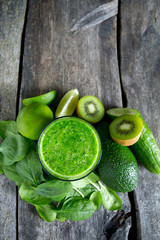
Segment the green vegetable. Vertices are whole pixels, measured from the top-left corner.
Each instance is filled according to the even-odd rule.
[[[43,173],[41,165],[38,159],[37,155],[35,151],[31,149],[25,157],[25,158],[16,164],[16,170],[19,175],[20,176],[24,179],[23,180],[27,182],[32,185],[38,186],[41,182],[45,181],[44,176],[43,178]]]
[[[16,168],[16,163],[15,163],[11,165],[6,166],[8,165],[4,165],[3,168],[4,173],[6,176],[7,177],[15,182],[17,186],[20,186],[23,182],[24,181],[22,177],[17,173]]]
[[[0,135],[3,140],[8,136],[15,134],[18,134],[17,125],[16,127],[16,122],[14,121],[1,121],[0,124]]]
[[[23,105],[28,105],[35,102],[38,103],[40,103],[48,105],[50,104],[55,100],[56,96],[56,91],[54,90],[45,94],[42,94],[42,95],[30,98],[23,99],[22,101]]]
[[[114,108],[116,109],[111,109],[107,111],[107,113],[112,119],[122,115],[124,114],[128,114],[137,116],[142,119],[143,125],[143,129],[141,135],[139,139],[135,144],[131,146],[131,149],[136,157],[141,163],[146,168],[151,172],[155,173],[156,174],[160,174],[160,149],[150,129],[140,114],[136,109],[128,108]]]
[[[50,198],[55,201],[59,201],[63,199],[72,189],[72,184],[69,182],[58,180],[51,180],[51,181],[40,184],[36,189],[37,193],[42,196],[44,196]]]
[[[0,174],[1,174],[5,173],[3,171],[3,166],[4,165],[0,164]]]
[[[78,188],[82,188],[89,184],[90,182],[94,183],[99,180],[99,176],[92,172],[93,173],[91,173],[86,177],[80,180],[74,181],[71,182],[73,186]]]
[[[38,194],[36,190],[36,187],[32,186],[25,182],[21,185],[21,186],[19,190],[19,194],[22,200],[24,200],[28,202],[29,203],[36,205],[45,205],[51,203],[53,200],[50,198],[45,197]]]
[[[142,119],[143,123],[143,129],[140,137],[137,143],[135,143],[132,147],[131,145],[131,149],[136,157],[141,163],[146,168],[151,172],[155,173],[156,174],[160,174],[160,149],[150,129],[140,114],[138,112],[137,116],[138,116]]]
[[[101,140],[102,144],[102,148],[103,150],[101,160],[97,168],[100,178],[107,186],[115,191],[120,192],[129,192],[133,190],[137,185],[138,181],[138,167],[137,162],[134,156],[128,147],[122,146],[116,143],[110,138],[109,131],[109,127],[107,122],[103,121],[104,122],[99,123],[97,129],[99,133]]]
[[[78,221],[88,219],[94,212],[97,208],[97,206],[93,203],[94,202],[85,198],[79,197],[72,197],[68,199],[64,202],[64,203],[62,207],[59,211],[63,217],[67,218],[72,221]]]
[[[27,153],[28,152],[29,144],[28,140],[22,136],[18,134],[8,135],[0,146],[0,151],[3,155],[3,164],[6,165],[10,165],[23,159]]]
[[[98,191],[96,191],[92,193],[90,197],[90,200],[94,202],[94,203],[97,207],[96,211],[97,210],[100,208],[102,200],[102,196],[100,192]]]
[[[55,207],[54,205],[50,203],[51,204],[45,205],[35,205],[36,209],[40,216],[42,218],[46,221],[48,222],[52,222],[56,219],[57,215],[57,213],[55,211]]]
[[[108,188],[108,187],[104,185],[99,181],[99,184],[101,188],[100,187],[100,191],[102,198],[102,204],[106,209],[111,211],[118,210],[122,208],[122,201],[118,195],[112,190]]]
[[[57,215],[56,220],[60,220],[58,221],[63,222],[67,219],[61,215],[62,214],[58,212]]]

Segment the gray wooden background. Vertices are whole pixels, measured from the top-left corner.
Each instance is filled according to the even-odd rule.
[[[60,98],[70,89],[77,88],[82,96],[91,94],[97,96],[103,103],[106,109],[113,107],[132,107],[138,109],[143,116],[153,132],[155,137],[160,145],[160,67],[160,0],[120,0],[118,15],[84,31],[74,32],[69,31],[74,24],[88,13],[107,2],[103,0],[38,0],[0,0],[0,120],[15,120],[22,98],[34,96],[56,89],[58,96],[53,109],[55,109]],[[40,219],[33,206],[21,200],[18,195],[18,190],[13,182],[1,174],[0,179],[0,240],[52,240],[99,240],[104,239],[102,235],[105,222],[114,214],[101,208],[88,220],[77,222],[66,221],[62,223],[58,222],[48,223]],[[139,182],[135,191],[129,194],[119,194],[123,200],[123,209],[127,212],[132,210],[133,216],[112,236],[112,240],[125,240],[129,239],[148,240],[160,240],[160,194],[159,189],[160,177],[149,172],[139,164]]]

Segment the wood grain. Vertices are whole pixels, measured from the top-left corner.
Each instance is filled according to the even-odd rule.
[[[117,18],[113,17],[100,25],[82,32],[72,33],[68,30],[81,18],[104,2],[105,1],[93,1],[89,0],[85,1],[64,1],[66,0],[53,1],[49,0],[45,1],[40,1],[30,0],[29,4],[26,30],[23,67],[23,75],[21,89],[21,98],[29,97],[41,94],[54,89],[57,90],[58,96],[53,108],[55,110],[59,100],[67,91],[74,88],[78,88],[81,96],[92,94],[98,97],[104,104],[105,108],[113,106],[122,106],[121,92],[118,67],[117,54],[117,39],[116,35],[117,27]],[[88,220],[79,222],[71,222],[67,220],[63,223],[56,221],[52,223],[46,223],[40,219],[33,206],[30,205],[19,199],[19,239],[34,239],[38,240],[42,239],[69,240],[75,239],[80,240],[93,240],[101,239],[104,223],[112,215],[103,208],[98,211]],[[120,240],[128,239],[128,232],[130,225],[130,220],[128,220],[121,230],[115,234],[115,238]],[[127,194],[122,194],[125,210],[130,212],[130,205],[128,199]]]
[[[0,65],[0,120],[15,120],[16,114],[17,91],[18,85],[19,65],[21,42],[21,38],[24,21],[24,18],[26,6],[26,1],[24,0],[22,1],[0,1]],[[8,179],[3,175],[1,175],[0,180],[0,210],[1,214],[0,221],[0,239],[4,239],[11,240],[16,239],[16,185],[12,181]]]
[[[160,2],[157,0],[144,0],[140,1],[136,0],[132,1],[122,0],[121,9],[121,72],[122,81],[128,104],[128,107],[132,107],[138,109],[153,132],[153,133],[160,146],[160,126],[159,122],[160,116],[160,112],[159,107],[160,103],[160,99],[159,95],[160,91],[160,82],[159,78],[160,74],[160,63],[159,59],[160,53],[160,18],[159,14],[160,8]],[[160,177],[151,173],[139,165],[140,172],[139,175],[139,183],[136,191],[141,220],[139,224],[142,229],[142,240],[148,240],[152,239],[156,240],[160,239],[160,218],[159,214],[160,210],[160,202],[159,185]]]

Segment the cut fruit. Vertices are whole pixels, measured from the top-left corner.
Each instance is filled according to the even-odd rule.
[[[143,127],[143,123],[141,119],[139,117],[130,115],[124,115],[120,117],[118,117],[114,120],[112,122],[109,127],[110,134],[113,140],[119,144],[124,146],[128,146],[132,145],[137,142],[141,134]]]
[[[52,91],[42,95],[30,98],[23,99],[22,101],[23,105],[28,105],[34,102],[39,103],[41,103],[47,105],[51,104],[51,102],[53,102],[55,100],[56,96],[56,91],[54,90]]]
[[[87,96],[82,97],[78,102],[76,110],[77,110],[77,115],[82,118],[86,120],[91,123],[96,123],[100,121],[103,118],[105,111],[104,107],[100,100],[96,97],[91,95],[87,95]]]
[[[137,115],[138,113],[139,112],[135,109],[131,108],[114,108],[107,110],[106,113],[111,119],[114,119],[120,116],[125,115]]]
[[[45,126],[49,124],[52,120],[53,122],[53,114],[51,110],[47,105],[39,103],[32,103],[28,105],[21,109],[19,113],[16,121],[17,125],[17,128],[20,133],[27,138],[34,140],[38,140],[39,137],[41,133]]]
[[[79,93],[77,89],[73,89],[69,91],[68,91],[61,100],[56,110],[55,117],[58,118],[64,116],[68,116],[72,115],[75,110],[79,97]]]

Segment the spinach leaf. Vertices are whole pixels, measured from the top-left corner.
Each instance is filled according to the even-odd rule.
[[[43,183],[38,186],[36,190],[39,195],[49,197],[47,198],[52,198],[52,200],[57,201],[62,200],[72,189],[72,184],[69,182],[58,180],[51,180],[51,181]]]
[[[93,192],[97,190],[96,188],[95,190],[95,187],[93,185],[89,184],[83,188],[79,189],[84,196],[85,197],[90,197],[90,196]]]
[[[27,154],[23,160],[22,160],[16,164],[16,170],[19,175],[24,179],[24,181],[28,182],[29,184],[37,186],[38,185],[43,181],[45,181],[44,176],[43,178],[43,173],[41,165],[38,159],[37,155],[35,151],[31,149]]]
[[[3,174],[4,173],[3,170],[1,163],[0,165],[0,174]]]
[[[43,205],[35,205],[36,209],[40,216],[42,218],[46,221],[48,222],[52,222],[56,219],[57,213],[55,212],[55,208],[53,204],[49,203],[51,204]]]
[[[22,136],[17,134],[15,135],[11,135],[7,136],[3,142],[0,146],[0,151],[3,155],[3,164],[6,165],[11,165],[15,162],[17,162],[23,159],[27,153],[28,152],[29,144],[28,140]]]
[[[16,127],[16,122],[14,121],[0,121],[0,135],[3,140],[8,136],[15,134],[18,134],[17,125]]]
[[[102,198],[102,205],[108,210],[115,211],[113,210],[118,210],[122,208],[122,201],[118,195],[117,195],[115,191],[111,190],[111,189],[104,185],[99,181],[99,184],[101,188],[100,191]]]
[[[94,213],[97,208],[97,207],[93,202],[93,201],[86,199],[88,198],[76,197],[72,197],[65,201],[61,209],[56,212],[58,212],[64,217],[72,221],[79,221],[87,219]]]
[[[84,178],[89,182],[87,183],[92,183],[90,184],[95,183],[99,180],[99,176],[95,173],[93,172],[86,177]]]
[[[36,187],[32,186],[25,182],[21,185],[21,186],[19,190],[19,194],[22,200],[27,201],[29,203],[36,205],[44,205],[48,204],[52,202],[52,199],[50,198],[44,197],[39,195],[36,190]]]
[[[65,199],[67,199],[71,197],[79,196],[83,196],[81,194],[74,189],[72,189],[65,197]]]
[[[57,215],[56,220],[60,220],[58,221],[63,222],[67,219],[60,214],[62,213],[57,212]]]
[[[96,191],[92,193],[90,197],[90,200],[94,202],[94,203],[97,207],[96,211],[97,210],[99,209],[101,205],[102,199],[101,193],[98,191]]]
[[[24,181],[22,177],[20,176],[19,175],[16,170],[16,163],[12,165],[3,165],[3,169],[4,173],[6,176],[7,177],[15,182],[17,186],[20,186],[23,181]]]
[[[84,187],[89,183],[87,179],[85,178],[75,181],[73,181],[71,182],[74,187],[79,188],[83,188]]]
[[[0,153],[0,174],[3,174],[4,173],[2,168],[3,164],[3,155],[4,154]]]

